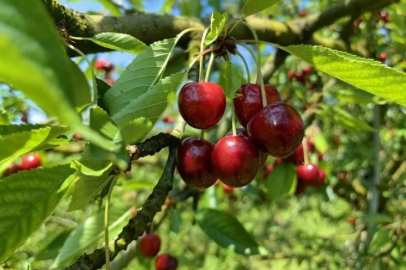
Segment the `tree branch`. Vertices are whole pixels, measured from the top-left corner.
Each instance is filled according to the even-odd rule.
[[[123,229],[115,241],[109,247],[111,260],[113,260],[121,250],[126,250],[129,244],[144,233],[148,225],[153,219],[156,213],[160,211],[162,206],[165,202],[167,196],[172,187],[172,183],[175,166],[176,147],[170,147],[168,159],[161,177],[143,206],[136,216],[129,220],[129,223]],[[63,269],[65,270],[96,270],[101,268],[105,263],[105,247],[95,250],[90,254],[84,254],[72,265]]]

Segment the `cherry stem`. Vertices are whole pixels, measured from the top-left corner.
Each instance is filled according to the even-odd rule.
[[[302,143],[303,149],[304,159],[305,165],[310,164],[309,159],[309,153],[308,148],[307,139],[305,136]]]
[[[96,78],[93,67],[92,63],[89,61],[84,53],[72,45],[68,43],[65,41],[66,46],[71,49],[75,51],[84,58],[84,59],[88,64],[91,71],[92,83],[93,100],[92,104],[94,105],[92,106],[97,106],[97,98],[98,100],[97,94],[98,96],[97,89],[97,85]]]
[[[232,132],[233,136],[235,136],[237,135],[236,128],[236,121],[234,105],[234,93],[232,96],[230,92],[231,99],[231,103],[230,101],[231,106],[232,116]],[[231,66],[231,55],[227,50],[227,60]]]
[[[203,80],[203,69],[204,55],[202,54],[204,50],[204,42],[208,33],[209,29],[209,27],[207,27],[204,32],[202,36],[200,48],[200,55],[199,72],[199,82],[202,82]]]
[[[242,54],[238,51],[236,51],[236,55],[242,60],[246,70],[247,78],[247,82],[250,83],[251,81],[249,68],[247,63],[245,59]]]
[[[210,56],[210,57],[206,73],[205,80],[204,80],[205,82],[209,81],[210,74],[214,60],[215,56],[216,55],[212,52]]]
[[[203,141],[204,139],[204,130],[202,129],[201,132],[200,137]]]
[[[112,192],[114,187],[117,180],[117,177],[112,176],[109,178],[113,178],[113,180],[110,185],[106,200],[105,210],[104,223],[104,228],[105,248],[106,268],[106,270],[110,270],[110,259],[109,240],[109,208],[111,197]]]

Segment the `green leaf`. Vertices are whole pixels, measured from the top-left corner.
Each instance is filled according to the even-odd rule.
[[[90,38],[80,38],[85,40],[89,40],[99,45],[110,49],[137,54],[147,47],[143,42],[134,37],[127,34],[109,32],[105,32],[96,35]]]
[[[51,268],[54,269],[65,265],[79,256],[98,241],[104,237],[104,210],[102,210],[87,219],[84,223],[79,225],[70,235],[64,244],[53,264]],[[131,214],[131,209],[118,208],[112,207],[109,212],[109,231],[110,239],[117,236],[117,235],[127,223],[126,221]]]
[[[265,252],[245,229],[237,219],[233,216],[224,212],[212,209],[202,209],[196,216],[196,221],[203,231],[215,242],[222,247],[226,248],[232,245],[235,247],[235,252],[240,254],[247,255],[263,254]]]
[[[75,172],[67,165],[50,168],[38,169],[26,171],[22,171],[0,180],[0,239],[1,243],[0,248],[0,261],[3,261],[14,252],[14,250],[23,244],[29,236],[39,228],[43,222],[51,213],[57,205],[65,192],[65,188],[69,183],[67,179],[72,180],[71,175]]]
[[[284,163],[275,167],[274,171],[269,175],[265,181],[265,185],[267,190],[267,196],[270,201],[274,201],[276,199],[281,196],[289,193],[293,184],[294,184],[296,176],[296,171],[294,165],[289,163]]]
[[[105,81],[98,78],[96,78],[97,86],[97,96],[98,94],[97,101],[97,105],[104,110],[107,111],[106,105],[105,107],[103,103],[103,98],[105,94],[110,88],[111,86],[105,82]]]
[[[140,53],[121,75],[115,83],[106,93],[104,97],[103,103],[108,109],[110,116],[114,116],[119,113],[133,100],[144,94],[152,88],[155,83],[157,83],[162,73],[176,42],[175,38],[171,39],[155,42]]]
[[[177,73],[163,79],[149,90],[148,92],[131,101],[121,112],[113,116],[112,118],[119,127],[121,127],[127,124],[134,119],[143,117],[152,123],[151,128],[154,125],[164,112],[168,105],[174,98],[177,90],[183,82],[186,75],[185,73]],[[149,132],[150,128],[145,130]]]
[[[226,87],[225,91],[228,97],[232,98],[231,99],[235,98],[235,92],[240,88],[243,81],[243,78],[241,73],[240,70],[229,62],[227,62],[225,74],[226,79],[225,83],[225,87]]]
[[[387,248],[390,246],[392,234],[392,231],[387,230],[382,228],[383,229],[381,229],[375,233],[368,248],[368,252],[370,253],[374,253]]]
[[[228,19],[228,14],[229,13],[225,12],[222,14],[216,11],[212,13],[211,17],[211,21],[210,30],[206,37],[205,41],[205,45],[207,46],[214,42],[218,37],[224,28],[225,25]]]
[[[63,244],[69,235],[71,233],[72,229],[67,229],[61,233],[56,237],[47,245],[43,248],[35,255],[34,260],[34,261],[38,261],[55,259],[59,253],[60,248],[64,245]]]
[[[21,155],[25,154],[32,151],[41,150],[54,147],[59,145],[68,143],[67,139],[55,139],[69,130],[65,127],[55,126],[27,125],[10,125],[4,126],[0,126],[0,145],[2,145],[0,153],[0,164],[16,158]]]
[[[319,46],[302,45],[282,47],[280,48],[306,61],[319,70],[339,79],[356,87],[383,98],[397,103],[404,106],[406,105],[406,96],[404,93],[404,85],[406,85],[406,74],[402,72],[389,67],[371,59],[367,59],[346,53]]]
[[[61,37],[55,29],[54,23],[45,9],[44,3],[39,0],[30,1],[20,0],[0,0],[0,51],[7,52],[3,54],[0,63],[0,80],[20,90],[47,113],[57,117],[71,128],[80,132],[83,136],[105,148],[112,147],[112,144],[83,125],[79,116],[74,108],[78,101],[75,94],[72,94],[72,89],[79,86],[84,89],[83,80],[74,81],[78,74],[73,68],[72,64],[66,53]]]
[[[281,1],[282,0],[247,0],[244,5],[242,9],[244,16],[246,17],[248,16],[259,12],[270,7],[275,4]]]
[[[133,191],[136,190],[153,189],[156,183],[150,181],[144,180],[134,179],[136,180],[131,180],[124,182],[123,189],[125,190],[129,190]]]
[[[145,133],[146,135],[153,127],[152,122],[145,119],[145,117],[141,117],[136,119],[125,125],[120,129],[123,139],[125,145],[135,144],[145,137]]]
[[[365,104],[374,103],[378,103],[379,98],[367,92],[361,90],[355,89],[338,89],[336,90],[331,90],[329,93],[336,97],[340,102],[345,103]]]
[[[84,73],[82,72],[78,66],[78,65],[71,61],[73,81],[74,84],[71,90],[70,95],[71,95],[73,100],[73,104],[77,111],[81,112],[82,111],[91,104],[92,100],[92,98],[90,88],[87,80]]]
[[[369,214],[361,217],[361,221],[365,223],[373,223],[378,224],[382,223],[385,224],[393,222],[393,218],[385,214]]]
[[[324,154],[327,152],[328,148],[328,143],[323,133],[322,132],[318,132],[314,139],[315,148],[320,152]]]

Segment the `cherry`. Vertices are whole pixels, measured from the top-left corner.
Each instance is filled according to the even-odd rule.
[[[112,86],[115,82],[116,81],[112,78],[108,78],[105,80],[108,85]]]
[[[133,216],[137,215],[138,210],[136,208],[132,208],[131,211],[131,215]]]
[[[231,195],[232,194],[234,193],[234,188],[227,186],[229,185],[224,184],[223,187],[224,192]]]
[[[307,184],[303,181],[302,182],[299,178],[297,181],[295,192],[296,195],[302,194],[305,190],[307,188]]]
[[[100,70],[104,70],[104,67],[107,61],[103,59],[98,59],[95,64],[95,67],[96,69],[102,71]]]
[[[337,174],[337,178],[342,181],[345,181],[347,177],[347,173],[345,172],[341,172]]]
[[[107,72],[109,72],[113,70],[114,69],[114,65],[111,63],[110,62],[106,62],[104,65],[104,70]]]
[[[162,121],[167,123],[169,124],[173,124],[175,120],[174,121],[174,117],[170,116],[166,116],[162,118]]]
[[[293,70],[289,70],[287,73],[289,80],[292,81],[295,77],[295,72]]]
[[[187,123],[194,128],[205,129],[212,127],[219,122],[224,113],[226,104],[226,100],[223,89],[218,84],[207,82],[203,83],[189,83],[183,86],[179,94],[178,103],[180,113]]]
[[[315,83],[311,83],[308,87],[309,90],[315,90],[317,88],[317,84]]]
[[[218,178],[225,184],[231,187],[241,187],[246,185],[254,179],[261,162],[259,152],[258,150],[252,141],[242,136],[226,136],[219,141],[215,146],[212,153],[212,163],[213,169]]]
[[[295,75],[296,80],[300,82],[300,83],[304,85],[306,82],[306,78],[305,74],[301,71],[302,72],[296,72]]]
[[[177,259],[169,254],[166,253],[161,255],[157,258],[155,265],[156,265],[156,270],[176,270],[178,265],[178,263]]]
[[[304,68],[303,66],[302,73],[306,76],[307,76],[311,74],[312,72],[312,67],[310,66],[305,66]]]
[[[213,148],[213,144],[203,139],[195,138],[188,138],[181,143],[177,150],[177,167],[180,175],[185,182],[189,186],[197,189],[202,190],[209,187],[214,184],[217,178],[213,172],[211,160]]]
[[[289,161],[296,165],[299,165],[304,163],[304,153],[303,146],[301,143],[298,148],[290,155],[287,158]]]
[[[242,85],[235,93],[240,96],[234,99],[234,104],[236,115],[238,121],[242,126],[246,127],[249,121],[254,116],[263,108],[261,89],[260,84],[252,84],[248,83]],[[274,86],[270,85],[265,86],[266,99],[268,104],[280,101],[280,96],[277,90]]]
[[[312,138],[310,138],[307,140],[308,150],[308,151],[313,152],[315,150],[315,146],[314,142]]]
[[[157,255],[160,249],[161,244],[161,240],[159,236],[155,234],[147,234],[141,239],[140,244],[140,250],[142,254],[146,257],[152,258],[153,257]]]
[[[350,217],[346,219],[346,222],[351,224],[355,224],[356,222],[356,218],[354,217]]]
[[[19,171],[23,169],[17,164],[11,164],[4,173],[3,176],[8,176],[18,172]]]
[[[79,141],[83,140],[83,136],[79,133],[74,133],[73,138],[74,140]]]
[[[22,160],[21,167],[22,170],[28,170],[32,169],[37,168],[40,166],[41,166],[41,157],[38,155],[34,154],[30,154],[25,156],[24,156]]]
[[[318,159],[319,161],[323,160],[324,154],[320,152],[316,153],[318,154]]]
[[[298,179],[304,182],[309,185],[317,185],[317,184],[319,180],[319,170],[317,166],[313,164],[302,164],[297,167],[297,171],[296,171]]]
[[[302,17],[306,17],[307,15],[307,11],[306,10],[303,10],[299,11],[299,16]]]
[[[324,184],[326,175],[325,174],[324,170],[320,168],[319,169],[319,177],[317,182],[315,186],[319,187],[320,186]]]
[[[383,52],[381,53],[380,54],[378,58],[379,61],[384,62],[387,60],[387,53]]]
[[[274,169],[274,166],[272,165],[268,165],[264,167],[263,168],[263,179],[265,179],[271,174]]]
[[[248,124],[248,133],[253,140],[261,147],[260,149],[275,157],[285,157],[291,154],[301,143],[304,136],[304,127],[303,122],[298,112],[291,106],[281,102],[269,104],[258,113],[258,114],[254,116]]]
[[[273,166],[275,167],[279,165],[284,163],[286,160],[287,159],[281,158],[275,158],[273,162]]]

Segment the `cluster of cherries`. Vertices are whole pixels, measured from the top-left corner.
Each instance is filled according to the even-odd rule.
[[[236,97],[233,101],[234,109],[237,120],[244,128],[239,130],[234,134],[229,133],[214,145],[210,142],[201,138],[188,138],[182,142],[177,151],[177,169],[183,180],[191,187],[202,190],[213,185],[218,179],[229,187],[241,187],[250,183],[255,177],[259,168],[265,165],[268,155],[281,158],[286,157],[293,153],[300,145],[304,136],[304,125],[299,113],[291,106],[282,102],[276,87],[269,85],[265,85],[266,106],[263,107],[262,95],[260,85],[247,83],[242,85],[236,92]],[[194,128],[205,130],[217,124],[223,115],[226,107],[226,98],[223,90],[218,84],[207,82],[187,83],[179,92],[178,103],[180,113],[187,123]]]
[[[159,236],[155,234],[147,234],[141,239],[140,244],[140,250],[143,256],[150,258],[155,257],[159,253],[161,245],[161,240]],[[176,270],[178,265],[177,259],[168,253],[164,253],[157,257],[155,264],[156,266],[156,270]]]
[[[98,59],[95,64],[95,68],[99,71],[105,72],[105,80],[107,84],[112,85],[116,82],[115,81],[112,77],[111,75],[114,68],[114,65],[108,61],[103,59]]]
[[[377,20],[380,20],[384,22],[385,23],[389,23],[390,21],[389,13],[385,11],[383,11],[375,10],[374,13]]]
[[[312,67],[308,66],[304,66],[301,71],[297,71],[289,70],[287,73],[288,79],[291,81],[295,80],[302,84],[302,85],[306,85],[307,82],[309,82],[308,88],[311,90],[314,90],[317,86],[317,84],[309,81],[309,78],[313,71]]]
[[[21,163],[21,164],[14,163],[10,165],[4,173],[3,176],[8,176],[18,172],[18,171],[29,170],[37,168],[41,166],[42,160],[40,156],[36,154],[29,154],[24,156],[23,157]]]

